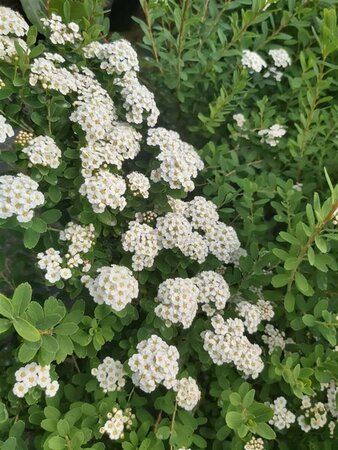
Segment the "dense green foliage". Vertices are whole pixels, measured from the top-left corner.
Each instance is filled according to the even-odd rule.
[[[311,396],[313,403],[327,401],[322,384],[338,380],[337,330],[337,232],[335,215],[338,205],[338,188],[335,184],[337,164],[337,61],[338,33],[335,1],[195,0],[141,0],[144,17],[135,19],[143,34],[138,46],[142,81],[153,92],[161,115],[157,125],[178,131],[184,140],[193,144],[206,164],[196,181],[194,195],[203,195],[216,205],[221,220],[234,228],[247,255],[241,257],[238,264],[225,266],[212,255],[201,266],[175,249],[160,252],[153,267],[133,273],[139,284],[139,297],[120,312],[105,305],[97,305],[84,287],[76,268],[71,279],[50,284],[37,266],[37,254],[51,247],[66,250],[58,234],[70,220],[94,225],[96,244],[86,256],[95,272],[99,267],[117,263],[131,268],[131,255],[123,250],[120,240],[135,212],[154,210],[160,215],[170,210],[166,195],[190,201],[194,196],[181,189],[173,190],[164,182],[153,184],[147,201],[126,193],[127,205],[123,211],[108,209],[96,214],[88,200],[78,192],[83,182],[79,150],[84,144],[84,134],[69,118],[76,96],[29,85],[30,66],[44,51],[60,53],[69,64],[90,68],[115,102],[120,120],[126,120],[119,89],[111,76],[83,56],[83,46],[97,40],[112,41],[101,1],[21,1],[32,24],[27,36],[29,55],[16,43],[17,56],[10,63],[0,60],[0,77],[6,85],[0,89],[0,112],[15,129],[53,137],[62,150],[62,163],[55,169],[30,165],[18,141],[6,143],[0,151],[1,171],[12,175],[22,171],[38,182],[46,201],[29,222],[21,223],[14,217],[0,220],[1,235],[0,282],[0,337],[2,370],[0,389],[0,448],[6,450],[42,449],[47,450],[79,449],[170,450],[186,449],[241,450],[253,435],[264,439],[265,450],[290,450],[297,444],[298,450],[335,449],[338,441],[338,426],[331,434],[327,424],[338,419],[329,414],[326,425],[304,433],[296,420],[289,429],[279,430],[268,423],[274,414],[269,404],[282,395],[287,401],[287,408],[299,418],[303,395]],[[199,313],[189,329],[166,325],[154,312],[158,284],[171,277],[194,277],[199,271],[221,269],[232,293],[223,317],[236,317],[236,299],[242,298],[254,304],[261,298],[270,301],[274,309],[273,326],[285,334],[286,346],[269,353],[262,337],[265,328],[261,323],[251,340],[263,347],[264,369],[256,379],[246,378],[231,364],[215,365],[203,347],[201,332],[210,328],[210,319]],[[122,391],[104,393],[90,371],[107,355],[122,361],[127,375],[132,375],[126,360],[135,353],[137,344],[155,333],[180,351],[180,376],[193,376],[197,381],[203,396],[191,413],[178,407],[174,392],[161,386],[149,394],[134,386],[129,376]],[[33,388],[21,399],[12,394],[16,369],[32,361],[51,366],[52,377],[61,384],[55,397],[47,398],[41,389]],[[286,48],[292,61],[280,81],[250,71],[241,64],[243,50],[256,51],[267,61],[269,49]],[[48,39],[38,19],[55,11],[67,22],[79,23],[84,41],[77,45],[52,45]],[[99,432],[107,413],[114,407],[131,408],[136,417],[122,440],[111,441]],[[153,149],[142,140],[142,155],[125,164],[148,175],[155,166]],[[286,133],[273,147],[262,141],[258,132],[275,124],[284,125]],[[242,113],[246,119],[243,127],[238,126],[232,115]],[[144,124],[134,127],[144,133]]]

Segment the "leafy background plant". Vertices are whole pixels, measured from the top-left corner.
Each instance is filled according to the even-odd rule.
[[[305,393],[325,401],[319,385],[338,378],[338,362],[336,349],[337,307],[336,276],[337,233],[332,221],[337,205],[336,169],[337,131],[337,107],[334,100],[337,89],[337,42],[336,1],[278,1],[274,2],[256,1],[141,1],[144,17],[135,19],[143,34],[140,49],[143,81],[155,92],[157,103],[162,112],[160,125],[175,129],[198,149],[207,165],[197,181],[198,191],[217,204],[221,219],[235,228],[248,255],[241,258],[239,267],[227,268],[225,274],[233,295],[240,294],[255,302],[258,288],[275,306],[274,324],[292,340],[287,352],[277,351],[264,356],[266,367],[258,380],[245,380],[230,366],[215,367],[201,345],[202,318],[198,318],[191,329],[181,332],[172,327],[167,328],[154,316],[152,298],[160,281],[175,276],[186,276],[194,272],[188,261],[174,252],[157,258],[155,271],[141,271],[138,280],[142,288],[140,309],[131,304],[119,314],[112,314],[107,307],[94,305],[82,290],[79,280],[48,286],[35,265],[35,253],[57,243],[57,232],[70,218],[78,217],[83,224],[92,222],[103,238],[95,247],[93,257],[98,268],[114,257],[131,264],[120,248],[112,248],[111,241],[121,234],[133,212],[141,207],[135,198],[128,199],[129,208],[117,217],[111,212],[96,215],[78,194],[79,168],[76,151],[70,147],[69,104],[62,95],[33,93],[26,85],[30,61],[42,53],[47,45],[42,35],[37,36],[40,17],[52,11],[80,24],[86,43],[101,38],[109,39],[109,24],[104,14],[103,1],[21,1],[26,13],[37,28],[31,27],[27,40],[31,50],[29,60],[22,52],[15,67],[0,65],[1,77],[6,80],[6,87],[0,91],[1,110],[19,129],[44,133],[48,131],[62,141],[65,148],[63,164],[55,171],[32,169],[31,176],[38,180],[47,196],[45,207],[26,227],[12,219],[2,221],[1,291],[0,324],[3,372],[0,390],[0,431],[4,450],[84,448],[98,449],[113,448],[152,450],[181,447],[241,450],[252,433],[265,438],[267,449],[291,449],[296,441],[300,449],[335,449],[338,433],[331,439],[328,430],[301,434],[296,424],[286,432],[275,432],[268,424],[272,411],[265,403],[281,395],[286,396],[290,410],[299,411],[300,399]],[[125,354],[131,355],[139,341],[150,336],[154,331],[177,345],[184,367],[197,378],[203,389],[203,399],[193,414],[177,409],[173,393],[159,390],[146,396],[128,384],[128,390],[104,395],[89,372],[107,354],[125,361]],[[21,401],[11,393],[16,367],[33,360],[45,364],[56,362],[61,389],[55,398],[45,400],[41,393],[33,391]],[[250,73],[240,65],[242,50],[249,49],[266,55],[269,48],[286,47],[293,61],[280,83]],[[135,411],[136,423],[121,443],[112,444],[102,439],[97,425],[116,402]],[[261,143],[256,131],[275,124],[283,124],[288,132],[276,148]],[[13,172],[26,170],[26,160],[19,159],[16,145],[1,151],[2,168]],[[246,138],[231,117],[239,111],[246,116]],[[152,206],[163,204],[164,192],[154,192]],[[109,76],[102,75],[102,82],[109,84]],[[113,219],[118,221],[113,230],[109,225]],[[140,160],[140,168],[147,167],[147,161]],[[294,189],[295,183],[302,183],[301,190]]]

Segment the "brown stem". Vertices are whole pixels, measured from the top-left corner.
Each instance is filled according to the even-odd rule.
[[[162,418],[162,410],[160,410],[157,417],[156,421],[154,425],[154,433],[156,434],[158,427]]]
[[[183,8],[180,25],[178,38],[177,57],[177,74],[178,88],[180,84],[181,61],[181,57],[183,40],[185,24],[185,21],[188,9],[189,4],[189,0],[184,0]]]
[[[146,0],[142,3],[144,14],[145,14],[148,31],[151,42],[153,54],[157,64],[159,65],[159,69],[162,74],[162,69],[160,65],[159,64],[159,60],[157,48],[154,38],[152,30],[152,24],[147,0]]]

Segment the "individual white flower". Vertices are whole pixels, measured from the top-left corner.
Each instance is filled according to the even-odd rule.
[[[28,222],[33,218],[34,212],[33,210],[37,207],[43,205],[44,201],[44,195],[38,191],[38,183],[37,183],[29,177],[23,174],[18,174],[17,176],[7,175],[0,176],[0,218],[5,219],[15,215],[19,222]]]
[[[197,312],[198,302],[199,290],[192,279],[175,278],[173,279],[168,279],[161,283],[158,289],[156,300],[160,303],[155,309],[155,314],[159,317],[164,320],[167,326],[178,323],[183,325],[185,329],[190,327],[194,319]]]
[[[155,390],[158,385],[163,384],[168,390],[174,386],[179,367],[178,364],[179,354],[175,346],[169,346],[159,337],[153,334],[150,338],[142,341],[137,346],[137,352],[129,359],[128,363],[133,373],[132,378],[133,383],[141,388],[145,392],[149,393]]]
[[[97,270],[98,276],[94,279],[87,277],[83,280],[95,302],[99,304],[107,304],[117,311],[121,311],[138,296],[138,283],[131,271],[127,267],[115,265],[105,266]]]
[[[54,397],[56,394],[59,388],[59,384],[58,381],[54,380],[54,381],[47,385],[46,390],[46,396],[49,397]]]
[[[190,377],[186,378],[183,378],[177,381],[176,382],[173,389],[176,391],[176,399],[178,406],[188,411],[192,411],[199,401],[201,397],[201,393],[195,379]]]
[[[264,60],[258,53],[247,50],[244,50],[242,56],[241,62],[242,66],[247,68],[252,71],[257,73],[261,72],[261,70],[267,66],[266,62]]]
[[[23,148],[22,151],[23,153],[27,154],[29,161],[34,165],[40,165],[53,168],[57,168],[59,166],[62,154],[60,148],[56,144],[54,140],[48,136],[38,136],[30,141],[28,146]]]

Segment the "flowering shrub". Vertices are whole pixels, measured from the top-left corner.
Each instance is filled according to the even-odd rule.
[[[306,197],[311,189],[301,178],[283,179],[283,172],[292,177],[295,169],[293,161],[286,168],[285,141],[291,125],[286,121],[273,123],[274,106],[268,106],[268,96],[256,101],[260,111],[251,118],[233,106],[243,91],[256,100],[261,86],[267,96],[272,83],[282,83],[295,61],[284,48],[266,48],[266,60],[251,43],[250,25],[263,26],[265,42],[276,38],[284,27],[269,30],[272,2],[260,0],[242,12],[242,29],[236,11],[232,17],[234,35],[228,43],[229,24],[218,32],[225,56],[236,57],[245,85],[228,99],[224,90],[216,101],[216,114],[204,115],[209,99],[197,96],[203,74],[183,70],[187,47],[193,53],[198,46],[203,67],[205,46],[187,35],[185,27],[206,27],[206,40],[209,46],[224,8],[212,0],[200,8],[201,22],[197,22],[187,0],[181,5],[173,1],[142,1],[145,17],[145,47],[150,46],[154,61],[148,54],[141,63],[151,65],[146,86],[135,49],[125,39],[109,37],[101,1],[51,1],[44,9],[39,2],[22,2],[34,25],[29,27],[24,18],[7,8],[0,7],[0,139],[1,143],[0,224],[3,234],[1,268],[0,322],[1,358],[4,370],[1,377],[0,428],[1,448],[7,450],[43,449],[48,450],[121,448],[125,450],[250,449],[292,448],[296,440],[300,449],[334,448],[337,441],[336,406],[338,368],[334,282],[337,209],[337,191],[323,166],[326,200]],[[301,116],[298,137],[288,144],[298,172],[304,174],[317,137],[329,147],[316,157],[324,164],[335,128],[325,122],[334,112],[326,107],[314,133],[312,126],[321,104],[328,102],[320,90],[334,87],[323,83],[325,67],[335,70],[334,64],[326,61],[337,41],[334,9],[324,11],[319,26],[323,60],[320,71],[305,66],[315,74],[304,78],[308,83],[316,76],[315,93],[310,90],[308,116]],[[182,119],[195,100],[201,115],[180,122],[181,133],[169,129],[173,106],[180,101]],[[240,145],[227,153],[220,128],[229,111],[234,113],[228,128],[229,141]],[[176,89],[165,103],[148,89],[151,83],[156,89],[165,82],[164,89]],[[166,49],[172,60],[165,68],[165,50],[157,50],[160,41],[173,40],[177,30],[177,44]],[[247,149],[251,159],[260,154],[265,171],[261,176],[254,172],[255,161],[247,161]],[[289,7],[292,18],[306,12],[291,1]],[[200,79],[189,95],[187,83],[197,75]],[[305,37],[300,34],[299,42],[313,43],[304,24]],[[204,81],[207,88],[212,77],[218,86],[217,70]],[[280,88],[279,101],[287,103],[288,95]],[[152,28],[160,13],[164,19],[160,27]],[[176,61],[175,71],[166,79],[165,72],[172,69],[172,61]],[[229,51],[238,41],[247,48]],[[189,128],[194,146],[184,140]],[[304,149],[301,158],[295,157],[297,145]],[[241,2],[225,2],[235,10]],[[172,35],[164,28],[172,22]]]

